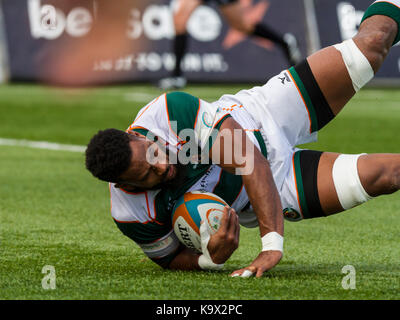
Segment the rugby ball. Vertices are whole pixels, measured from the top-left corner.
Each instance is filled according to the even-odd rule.
[[[187,247],[201,253],[200,226],[201,221],[207,224],[211,234],[214,234],[218,229],[220,225],[224,208],[227,204],[223,199],[212,193],[197,191],[191,191],[193,192],[188,192],[178,199],[173,209],[172,216],[172,223],[174,231],[181,243],[182,243]]]

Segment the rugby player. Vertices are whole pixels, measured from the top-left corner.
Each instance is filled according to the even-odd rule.
[[[366,11],[356,37],[318,51],[302,62],[272,78],[263,86],[241,91],[234,95],[224,95],[217,101],[210,103],[181,92],[163,94],[144,107],[127,131],[108,129],[97,133],[89,143],[86,153],[86,166],[96,178],[109,182],[112,204],[112,215],[119,229],[138,244],[149,258],[165,268],[187,270],[218,270],[237,248],[239,237],[239,225],[259,228],[262,246],[262,250],[249,266],[233,272],[232,276],[260,276],[280,262],[283,252],[283,218],[293,221],[327,216],[350,209],[380,195],[392,193],[400,189],[400,154],[362,154],[354,155],[296,149],[296,145],[316,141],[318,131],[331,121],[360,88],[370,80],[380,67],[392,46],[400,40],[400,0],[376,1]],[[198,254],[180,244],[171,227],[171,210],[177,198],[186,192],[195,190],[213,192],[224,199],[231,206],[225,210],[220,229],[211,237],[203,223],[201,227],[202,254]],[[194,145],[211,160],[207,164],[194,159],[186,164],[169,160],[187,151],[186,145]],[[244,162],[236,159],[234,150],[242,150]],[[233,140],[224,138],[223,132],[232,133]],[[153,154],[158,161],[149,161],[148,154]],[[188,139],[189,128],[195,133]],[[243,173],[244,168],[253,168]]]
[[[170,77],[165,78],[160,80],[159,87],[164,90],[182,88],[186,85],[186,81],[181,69],[181,63],[186,51],[188,38],[186,25],[190,17],[196,8],[203,4],[213,2],[218,5],[223,16],[231,27],[248,35],[267,39],[277,44],[283,51],[287,59],[290,66],[294,65],[300,61],[302,57],[295,37],[289,33],[282,35],[270,27],[263,23],[254,23],[245,19],[242,4],[237,0],[176,0],[175,7],[173,13],[173,18],[175,30],[175,37],[173,43],[173,49],[176,59],[175,67]]]

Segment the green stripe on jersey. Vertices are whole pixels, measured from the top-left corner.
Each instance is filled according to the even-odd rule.
[[[309,95],[304,85],[294,67],[291,67],[288,71],[292,76],[297,86],[300,91],[300,93],[303,98],[310,116],[311,122],[311,132],[312,132],[318,131],[318,122],[316,113],[315,108]]]
[[[167,110],[171,128],[178,135],[184,129],[194,129],[199,108],[199,99],[189,94],[182,92],[173,92],[166,94],[167,106]],[[171,122],[176,122],[176,125],[175,125]],[[184,139],[187,137],[183,137],[183,141]]]
[[[398,32],[393,44],[394,45],[400,41],[400,8],[393,4],[389,2],[377,2],[369,6],[364,15],[361,21],[361,23],[368,18],[374,15],[382,15],[387,16],[395,20],[398,26]]]
[[[134,131],[139,133],[141,134],[151,141],[156,142],[158,139],[156,135],[152,132],[147,129],[143,128],[134,128],[129,131]],[[163,145],[160,146],[163,147]]]
[[[310,215],[305,196],[305,193],[303,184],[303,180],[301,172],[300,159],[300,155],[301,151],[299,151],[294,154],[294,168],[296,180],[296,186],[298,194],[300,204],[300,208],[303,215],[304,219],[310,218]]]
[[[266,159],[268,154],[267,151],[267,150],[264,139],[260,131],[254,131],[254,134],[260,147],[261,152]]]
[[[214,129],[216,129],[212,131],[210,137],[209,135],[208,141],[205,147],[203,148],[206,150],[211,150],[212,147],[214,143],[217,139],[220,128],[225,120],[229,118],[231,118],[231,114],[227,114],[221,118],[215,126]]]
[[[133,131],[134,131],[139,133],[145,136],[147,136],[149,132],[149,130],[144,128],[134,128],[130,130]]]

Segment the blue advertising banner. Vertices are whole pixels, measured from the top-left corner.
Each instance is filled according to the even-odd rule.
[[[174,67],[175,59],[172,49],[174,30],[172,18],[172,4],[170,0],[121,0],[117,1],[101,0],[26,0],[22,1],[4,0],[2,2],[7,38],[11,80],[32,80],[76,85],[139,81],[155,81],[169,74]],[[208,5],[201,5],[192,15],[187,26],[190,38],[187,52],[182,67],[189,81],[204,82],[263,82],[289,66],[281,49],[273,42],[255,37],[250,38],[230,27],[223,18],[218,6],[209,1]],[[282,34],[291,33],[297,37],[302,52],[305,58],[307,51],[307,33],[304,15],[303,1],[283,0],[238,0],[243,6],[242,13],[248,21],[255,23],[263,22]]]
[[[365,11],[372,2],[371,0],[347,0],[343,1],[335,0],[314,0],[316,17],[318,26],[319,39],[322,47],[324,47],[341,42],[354,36],[358,29],[362,18]],[[396,85],[400,77],[400,48],[397,44],[390,52],[382,66],[375,77],[375,83],[379,83],[380,80],[387,80]],[[385,85],[390,83],[383,82]]]

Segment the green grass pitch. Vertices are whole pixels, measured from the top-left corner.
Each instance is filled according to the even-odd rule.
[[[84,154],[0,145],[0,299],[194,299],[231,300],[313,299],[400,299],[400,293],[400,199],[399,194],[381,197],[348,212],[330,217],[295,223],[285,222],[285,255],[280,264],[260,279],[229,278],[231,271],[249,264],[261,248],[258,230],[242,228],[239,248],[227,263],[224,271],[219,273],[165,271],[147,259],[136,244],[121,234],[111,219],[108,186],[95,179],[84,169]],[[162,92],[148,85],[119,86],[87,89],[62,89],[31,85],[8,85],[0,87],[0,138],[23,139],[82,145],[86,145],[91,136],[100,129],[111,127],[126,129],[140,108]],[[361,91],[335,120],[319,133],[319,142],[305,147],[312,149],[349,153],[400,152],[398,133],[400,118],[400,92],[393,90],[366,90]],[[252,86],[248,84],[241,86],[189,86],[185,91],[212,102],[224,93],[233,93]],[[42,289],[42,268],[47,265],[54,266],[56,274],[56,290]],[[342,287],[342,267],[352,265],[356,272],[356,288],[347,290]]]

